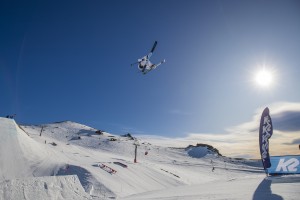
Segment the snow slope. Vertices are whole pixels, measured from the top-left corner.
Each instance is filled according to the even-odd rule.
[[[188,200],[209,199],[234,199],[238,200],[243,199],[264,200],[264,199],[268,200],[291,199],[299,199],[299,186],[300,176],[295,183],[292,177],[283,177],[286,179],[286,183],[282,184],[275,183],[277,182],[271,178],[265,178],[265,175],[257,175],[253,176],[248,176],[241,178],[234,179],[230,179],[225,181],[213,181],[208,183],[183,186],[169,189],[152,192],[148,192],[143,194],[133,195],[123,199],[148,199],[146,200],[155,199],[184,199]]]
[[[15,200],[24,199],[29,199],[27,200],[36,199],[54,199],[58,200],[69,199],[91,199],[90,195],[87,194],[82,187],[77,176],[49,176],[47,177],[38,177],[32,178],[16,179],[4,181],[0,183],[0,199],[17,199]]]
[[[22,130],[11,124],[12,120],[0,118],[0,127],[6,130],[16,128],[12,131],[17,137],[17,141],[10,138],[9,143],[19,147],[18,151],[8,145],[2,150],[1,159],[7,157],[6,161],[15,156],[19,157],[20,166],[11,171],[2,162],[0,169],[8,170],[11,175],[2,178],[0,185],[0,193],[4,199],[14,199],[21,196],[8,191],[15,186],[28,185],[29,189],[25,188],[27,196],[31,194],[31,187],[36,183],[39,193],[46,195],[38,199],[170,199],[298,199],[300,193],[298,189],[300,185],[300,180],[298,176],[281,177],[276,179],[266,178],[261,167],[260,162],[246,159],[235,159],[219,156],[205,147],[171,148],[150,144],[144,139],[138,139],[139,144],[138,148],[137,163],[134,163],[134,141],[129,137],[114,135],[104,132],[102,135],[95,133],[97,129],[69,121],[38,125],[21,125]],[[19,171],[21,166],[26,166],[23,172]],[[68,175],[74,175],[79,178],[77,182],[73,176]],[[72,198],[64,195],[69,192]],[[7,154],[6,148],[12,151]],[[106,165],[105,169],[98,166]],[[1,133],[1,138],[7,137]],[[112,168],[115,173],[110,173]],[[79,194],[76,198],[74,193]],[[72,178],[63,178],[67,176]]]
[[[0,118],[0,180],[4,180],[9,179],[23,177],[32,177],[42,175],[50,175],[54,173],[54,170],[60,168],[60,163],[55,159],[50,157],[54,152],[37,142],[31,138],[22,130],[19,127],[14,120],[5,118]]]

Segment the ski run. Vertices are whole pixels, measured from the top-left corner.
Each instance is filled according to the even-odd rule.
[[[222,156],[208,146],[198,145],[202,141],[197,141],[188,148],[178,146],[166,147],[161,146],[152,139],[151,144],[144,138],[133,138],[130,134],[121,136],[112,134],[74,122],[68,121],[37,125],[19,125],[12,119],[0,118],[0,178],[0,199],[28,199],[122,199],[127,200],[134,199],[138,200],[151,199],[169,200],[174,199],[208,199],[212,200],[219,199],[250,199],[255,200],[268,199],[300,199],[300,175],[276,176],[266,177],[260,160],[236,159]],[[138,142],[136,155],[135,150],[135,142]]]

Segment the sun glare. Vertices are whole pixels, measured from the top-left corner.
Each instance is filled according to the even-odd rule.
[[[270,72],[264,69],[260,70],[262,71],[257,72],[256,76],[256,80],[257,84],[261,85],[262,86],[269,86],[271,84],[272,80],[272,76]]]
[[[269,70],[268,70],[265,68],[261,69],[255,74],[255,82],[258,86],[263,87],[270,87],[273,81],[273,73]]]

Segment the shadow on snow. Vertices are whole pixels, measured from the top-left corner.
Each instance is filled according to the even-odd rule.
[[[276,194],[273,194],[271,188],[272,180],[267,179],[265,178],[259,185],[255,191],[252,199],[255,200],[269,199],[276,200],[282,200],[284,199],[280,196]]]

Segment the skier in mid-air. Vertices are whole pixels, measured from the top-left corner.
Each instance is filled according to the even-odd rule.
[[[151,63],[150,58],[152,55],[154,51],[157,44],[157,41],[155,41],[153,46],[149,54],[137,60],[139,61],[130,65],[138,64],[139,71],[140,69],[142,73],[145,74],[154,69],[165,62],[165,59],[160,62],[156,64]]]

